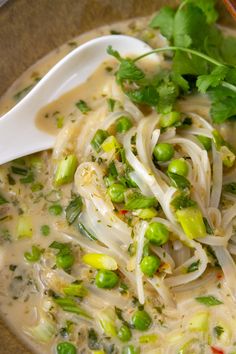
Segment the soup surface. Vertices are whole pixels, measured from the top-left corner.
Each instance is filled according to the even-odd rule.
[[[92,353],[96,354],[111,353],[133,354],[138,353],[186,354],[191,353],[236,353],[236,312],[235,221],[236,211],[235,126],[231,119],[218,125],[216,117],[233,118],[236,114],[236,92],[232,60],[229,67],[218,65],[223,73],[212,73],[212,64],[198,73],[201,62],[193,62],[197,59],[189,53],[179,61],[189,64],[192,70],[171,72],[178,59],[169,51],[159,53],[156,65],[147,58],[138,61],[126,60],[110,49],[111,59],[103,63],[86,82],[41,109],[36,118],[36,126],[56,136],[54,149],[15,160],[0,167],[0,308],[3,316],[13,328],[31,347],[34,352],[59,354]],[[4,113],[20,100],[56,62],[77,46],[97,36],[112,33],[120,33],[135,36],[147,42],[154,48],[166,47],[172,39],[165,33],[168,39],[159,33],[160,17],[149,27],[150,18],[141,18],[104,27],[76,38],[35,64],[10,89],[0,100],[0,113]],[[213,97],[221,80],[227,92],[228,109],[215,112]],[[183,11],[194,11],[195,16],[208,19],[204,11],[193,5],[184,4]],[[234,32],[214,26],[214,31],[223,31],[224,36],[233,36]],[[204,82],[204,89],[199,89],[195,75]],[[214,54],[207,52],[209,62]],[[173,11],[164,10],[173,18]],[[204,93],[210,87],[214,92]],[[180,7],[175,16],[181,15]]]

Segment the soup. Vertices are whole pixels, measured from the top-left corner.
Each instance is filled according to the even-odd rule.
[[[44,59],[23,75],[1,100],[1,112],[6,111],[27,93],[44,73],[71,49],[89,39],[114,31],[136,36],[148,42],[156,50],[157,64],[143,58],[123,58],[112,48],[108,48],[111,58],[102,64],[85,83],[65,94],[39,111],[34,124],[57,137],[53,151],[47,151],[15,160],[0,167],[0,280],[1,284],[0,305],[3,316],[20,336],[28,342],[34,352],[63,354],[84,353],[151,353],[234,353],[236,349],[235,316],[236,253],[235,222],[235,130],[232,120],[236,113],[235,77],[234,58],[226,57],[212,49],[213,41],[210,35],[203,49],[194,24],[195,19],[208,34],[221,36],[226,51],[227,45],[235,43],[232,33],[215,26],[216,13],[213,7],[207,10],[188,2],[175,11],[165,7],[154,19],[143,18],[103,28],[80,37]],[[195,14],[186,32],[170,33],[171,23],[180,17],[186,21],[190,14]],[[168,30],[163,25],[163,18],[169,23]],[[176,45],[165,49],[170,44]]]

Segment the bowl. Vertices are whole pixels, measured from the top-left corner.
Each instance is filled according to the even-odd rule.
[[[164,4],[177,5],[178,1],[158,0],[80,0],[61,0],[56,2],[45,0],[38,0],[33,3],[29,0],[9,0],[0,7],[0,48],[1,52],[0,59],[0,97],[7,89],[26,69],[43,56],[72,38],[82,33],[103,25],[135,17],[149,15],[159,9]],[[10,354],[29,354],[31,353],[21,341],[9,330],[4,322],[4,315],[2,315],[2,320],[0,320],[0,337],[1,347],[0,352]],[[219,2],[220,14],[220,21],[230,26],[234,25],[233,20],[229,15],[223,4]]]

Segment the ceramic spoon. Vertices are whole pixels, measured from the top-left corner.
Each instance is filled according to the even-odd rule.
[[[54,144],[55,137],[43,131],[39,130],[35,124],[35,118],[38,112],[42,107],[56,99],[69,90],[84,82],[96,69],[103,61],[110,58],[106,51],[108,45],[111,45],[123,55],[140,55],[152,49],[143,42],[132,37],[120,35],[104,36],[90,41],[82,45],[70,53],[53,67],[33,89],[29,94],[6,114],[0,118],[0,164],[8,162],[14,159],[40,151],[52,148]]]

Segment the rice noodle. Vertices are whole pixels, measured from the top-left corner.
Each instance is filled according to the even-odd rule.
[[[213,207],[218,208],[220,200],[221,193],[222,187],[222,170],[223,170],[221,157],[219,153],[214,146],[212,146],[213,164],[213,175],[212,188],[210,206]]]
[[[142,259],[144,243],[144,236],[148,225],[146,222],[142,222],[137,228],[136,240],[137,242],[137,250],[136,254],[135,271],[136,281],[137,291],[138,297],[140,304],[144,304],[145,300],[143,284],[142,277],[143,279],[143,274],[140,268],[140,264]]]
[[[232,295],[235,301],[236,301],[236,266],[233,260],[228,251],[225,247],[220,246],[218,247],[214,246],[213,249],[215,252],[217,258],[224,274],[226,284]]]

